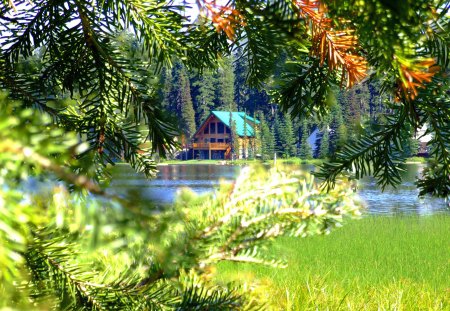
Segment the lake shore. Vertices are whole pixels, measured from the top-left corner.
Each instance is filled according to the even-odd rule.
[[[245,160],[238,160],[180,160],[166,160],[161,162],[157,164],[158,166],[169,165],[181,165],[179,164],[188,165],[237,165],[260,164],[270,164],[274,163],[274,160],[255,160],[257,159]],[[277,158],[276,161],[277,163],[296,164],[301,164],[320,165],[327,160],[321,159],[303,159],[295,157],[290,158]],[[405,164],[411,164],[426,163],[427,159],[423,157],[411,157],[406,160]]]
[[[232,160],[234,161],[228,160],[169,160],[158,163],[158,166],[171,165],[237,165],[260,164],[273,164],[274,160],[257,160],[251,159],[253,160]],[[325,161],[321,159],[306,159],[294,158],[282,159],[282,158],[276,160],[277,163],[296,164],[304,164],[319,165]]]

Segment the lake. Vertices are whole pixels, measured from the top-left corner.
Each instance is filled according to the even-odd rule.
[[[218,185],[220,180],[233,181],[239,173],[242,167],[229,165],[209,165],[205,164],[193,165],[164,165],[158,166],[159,171],[156,179],[148,180],[143,175],[137,173],[127,165],[118,164],[112,171],[113,178],[108,191],[133,199],[151,203],[157,206],[169,205],[173,200],[178,190],[184,187],[188,187],[198,193],[213,191]],[[383,192],[377,187],[374,178],[368,178],[358,181],[358,194],[367,204],[366,214],[383,214],[388,215],[411,214],[425,215],[441,213],[450,213],[448,203],[443,199],[430,197],[418,198],[418,192],[414,183],[424,166],[423,164],[408,164],[403,175],[403,183],[396,189],[389,188]],[[308,171],[316,169],[313,165],[300,165],[301,169]]]

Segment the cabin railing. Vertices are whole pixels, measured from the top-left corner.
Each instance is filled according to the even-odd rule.
[[[188,144],[188,148],[197,149],[226,149],[230,146],[229,145],[228,143],[193,143],[189,145]]]

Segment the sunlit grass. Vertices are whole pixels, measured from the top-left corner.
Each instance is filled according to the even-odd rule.
[[[278,269],[255,265],[224,263],[218,266],[217,278],[220,282],[233,281],[252,283],[258,283],[262,285],[256,290],[262,299],[266,299],[272,308],[283,310],[346,310],[450,310],[450,215],[438,215],[427,217],[406,216],[402,217],[369,217],[358,220],[354,220],[327,236],[318,236],[301,239],[291,238],[284,238],[276,242],[268,251],[273,256],[286,258],[290,267],[286,269]]]

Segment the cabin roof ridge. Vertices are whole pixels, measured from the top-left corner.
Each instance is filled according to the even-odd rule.
[[[236,125],[236,134],[241,137],[246,136],[250,137],[254,137],[255,133],[254,124],[259,124],[260,121],[250,116],[245,112],[237,111],[215,110],[211,110],[210,115],[206,119],[199,127],[194,136],[198,134],[199,130],[205,125],[205,123],[210,121],[211,116],[214,116],[227,127],[231,129],[231,122],[234,122]]]

